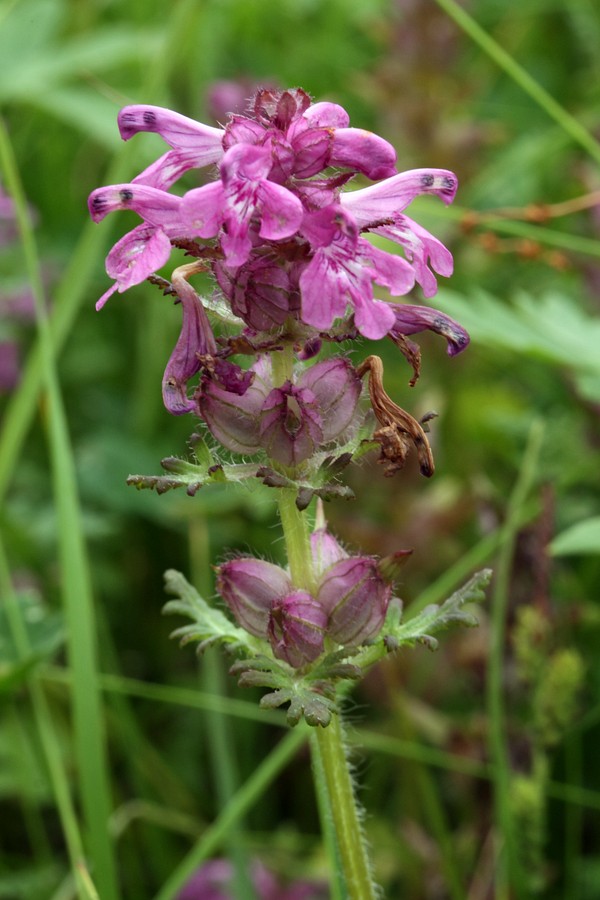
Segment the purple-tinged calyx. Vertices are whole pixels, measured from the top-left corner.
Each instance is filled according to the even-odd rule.
[[[353,423],[362,388],[361,381],[350,361],[342,357],[335,357],[320,362],[304,370],[298,382],[302,387],[310,390],[316,398],[322,421],[323,442],[342,439],[347,428]]]
[[[260,449],[259,424],[262,407],[272,387],[269,357],[260,357],[248,372],[226,361],[221,361],[215,365],[212,372],[207,371],[201,380],[195,399],[198,413],[205,422],[213,435],[222,445],[233,452],[243,454],[254,454]]]
[[[239,624],[254,636],[266,638],[268,634],[270,616],[273,605],[282,598],[294,592],[290,578],[280,567],[262,560],[250,558],[238,558],[227,562],[217,568],[217,591],[227,604]]]
[[[260,415],[259,436],[261,445],[269,457],[286,466],[295,466],[312,456],[316,451],[323,440],[323,421],[316,398],[313,392],[303,387],[298,387],[287,381],[280,387],[273,389],[265,399]]]
[[[219,286],[230,303],[233,313],[239,317],[252,329],[256,331],[268,330],[282,325],[289,315],[297,314],[299,306],[299,296],[297,291],[293,291],[288,272],[281,266],[277,264],[273,256],[267,257],[262,256],[249,259],[247,263],[237,268],[230,268],[218,260],[213,267]]]
[[[278,598],[271,607],[268,626],[268,636],[275,656],[286,661],[292,667],[297,668],[313,661],[323,652],[325,632],[328,618],[327,614],[319,602],[306,591],[295,591]]]
[[[391,587],[379,572],[377,559],[370,557],[348,557],[335,563],[326,570],[321,580],[316,598],[328,614],[327,634],[340,645],[356,646],[373,637],[379,632],[383,624],[391,596]]]

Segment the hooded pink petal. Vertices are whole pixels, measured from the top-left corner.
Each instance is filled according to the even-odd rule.
[[[432,193],[438,196],[448,205],[454,198],[457,187],[457,177],[449,170],[433,169],[416,169],[400,173],[381,182],[363,189],[343,194],[340,198],[341,205],[353,215],[360,229],[385,223],[385,219],[391,219],[401,212],[419,195]]]
[[[261,214],[260,236],[269,240],[281,240],[292,236],[297,232],[303,217],[303,208],[301,203],[295,195],[285,188],[272,182],[264,180],[259,187],[257,198]]]
[[[159,134],[172,148],[192,149],[199,154],[203,154],[205,158],[203,165],[218,161],[223,155],[222,143],[224,134],[222,129],[205,125],[185,116],[165,108],[148,105],[131,105],[123,108],[118,115],[118,124],[122,139],[126,141],[139,132],[150,132]]]
[[[396,174],[396,151],[389,142],[371,132],[356,128],[343,128],[335,130],[329,160],[329,165],[347,167],[362,173],[373,180],[390,178]]]
[[[324,101],[311,104],[301,117],[310,123],[311,127],[338,128],[348,128],[350,119],[346,110],[339,105],[331,102]]]

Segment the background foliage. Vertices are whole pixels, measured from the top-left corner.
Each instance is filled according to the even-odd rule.
[[[418,217],[452,247],[456,273],[434,302],[471,330],[472,346],[450,361],[439,338],[424,336],[422,379],[409,389],[410,371],[393,347],[358,347],[356,357],[383,352],[388,392],[417,416],[433,408],[440,414],[431,427],[438,473],[425,483],[414,466],[388,481],[371,462],[350,476],[358,500],[328,506],[330,525],[349,546],[382,555],[404,546],[414,548],[402,594],[409,611],[443,599],[477,568],[491,564],[497,575],[475,630],[447,635],[435,655],[418,648],[379,666],[353,696],[351,717],[358,746],[356,765],[376,869],[388,897],[481,898],[537,895],[589,900],[600,893],[599,681],[600,479],[599,188],[600,14],[588,0],[473,0],[457,8],[451,0],[327,0],[177,0],[168,6],[155,0],[4,0],[0,5],[0,86],[3,182],[31,211],[36,230],[14,231],[2,220],[0,350],[4,365],[18,346],[20,379],[5,376],[0,404],[0,595],[0,898],[172,898],[187,875],[208,856],[229,856],[242,872],[246,859],[257,857],[282,877],[327,877],[303,733],[286,734],[281,716],[259,712],[249,693],[237,693],[220,659],[179,649],[168,637],[176,623],[163,618],[162,572],[177,567],[210,595],[212,563],[232,548],[278,557],[277,521],[268,488],[247,493],[214,487],[192,498],[133,491],[123,483],[130,472],[154,473],[162,456],[185,453],[190,423],[169,418],[160,400],[160,377],[178,329],[178,311],[150,285],[134,288],[98,316],[93,303],[108,285],[102,261],[111,243],[128,228],[126,213],[96,226],[88,221],[85,198],[98,185],[127,180],[163,149],[149,134],[122,145],[115,114],[127,102],[155,103],[211,123],[210,90],[221,79],[306,88],[315,98],[340,102],[357,125],[378,131],[397,146],[400,169],[432,165],[456,170],[461,185],[454,209],[422,200]]]

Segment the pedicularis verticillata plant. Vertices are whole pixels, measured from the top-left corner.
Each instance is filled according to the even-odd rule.
[[[453,258],[443,244],[403,212],[417,195],[433,194],[450,204],[458,187],[454,173],[437,168],[396,172],[396,152],[385,139],[350,126],[346,111],[332,102],[312,103],[306,92],[258,90],[246,115],[232,115],[224,129],[206,126],[167,109],[135,105],[119,112],[119,128],[125,141],[141,131],[158,133],[172,148],[130,182],[96,189],[89,198],[90,213],[97,222],[116,209],[132,209],[144,220],[110,250],[106,268],[114,283],[96,304],[99,310],[111,295],[148,279],[180,302],[183,318],[180,336],[166,367],[161,391],[168,412],[193,416],[197,430],[191,438],[192,461],[171,457],[162,461],[166,476],[130,476],[129,483],[162,491],[183,486],[191,496],[204,484],[258,479],[276,491],[288,562],[287,568],[249,555],[230,559],[217,568],[217,590],[230,615],[200,597],[179,572],[166,572],[167,590],[177,597],[166,609],[190,616],[194,623],[175,632],[185,641],[198,640],[201,648],[219,642],[238,657],[231,670],[242,684],[270,688],[260,703],[266,707],[288,706],[288,722],[315,725],[311,747],[326,786],[348,895],[369,898],[375,893],[347,767],[340,721],[340,702],[347,685],[360,678],[367,668],[402,645],[436,644],[432,634],[452,621],[473,623],[461,605],[478,597],[489,573],[482,573],[440,607],[431,607],[405,621],[393,587],[408,550],[383,558],[349,554],[327,529],[321,501],[352,495],[342,480],[344,468],[375,450],[387,477],[399,470],[414,447],[422,474],[432,476],[434,467],[424,421],[417,421],[385,394],[381,359],[372,355],[356,366],[339,350],[342,342],[390,337],[419,376],[420,352],[409,336],[429,328],[445,337],[451,357],[468,346],[468,336],[461,326],[436,309],[375,298],[374,283],[400,298],[418,283],[427,298],[437,292],[436,274],[451,275]],[[168,190],[187,170],[216,165],[216,180],[178,196]],[[154,274],[168,262],[173,247],[183,249],[194,261],[175,270],[169,282]],[[212,297],[200,297],[188,281],[199,272],[212,272],[215,286]],[[363,234],[374,234],[402,247],[404,256],[375,247]],[[347,189],[357,173],[377,183],[357,190]],[[307,519],[314,499],[317,512]]]

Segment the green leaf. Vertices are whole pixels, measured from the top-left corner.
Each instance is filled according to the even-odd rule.
[[[38,596],[32,593],[18,595],[17,602],[21,608],[20,617],[26,627],[28,644],[32,652],[23,659],[15,646],[12,631],[5,606],[0,607],[0,691],[7,691],[22,683],[27,677],[32,668],[41,660],[50,658],[61,646],[65,639],[63,619],[62,615],[56,612],[51,612],[43,605]]]
[[[550,553],[555,556],[575,554],[600,554],[600,515],[578,523],[568,528],[556,537],[550,544]]]
[[[217,462],[211,463],[211,458],[205,446],[206,453],[202,451],[196,456],[199,460],[198,464],[176,457],[168,457],[160,461],[163,468],[171,474],[166,476],[156,475],[129,475],[126,481],[128,485],[138,488],[155,490],[159,495],[180,488],[185,488],[188,496],[194,496],[200,488],[208,484],[218,484],[228,482],[238,483],[246,480],[255,478],[260,468],[257,464],[228,464]]]
[[[199,641],[199,653],[214,643],[226,644],[228,648],[237,652],[256,653],[256,643],[248,633],[234,625],[221,611],[210,606],[187,581],[182,574],[174,570],[169,570],[164,574],[166,591],[178,598],[168,602],[162,611],[167,614],[175,613],[187,616],[193,620],[194,624],[182,627],[173,632],[172,637],[179,638],[183,646],[192,641]]]
[[[509,350],[556,365],[568,368],[573,374],[580,392],[590,400],[600,400],[600,319],[589,315],[568,296],[551,292],[541,299],[522,292],[510,303],[483,291],[476,291],[472,297],[465,297],[443,288],[438,295],[444,310],[460,321],[477,343]]]
[[[60,50],[51,40],[32,57],[29,53],[19,57],[12,51],[5,55],[0,66],[0,100],[25,100],[36,104],[43,93],[67,80],[80,80],[82,73],[99,73],[116,66],[121,66],[125,60],[138,58],[146,59],[155,55],[160,45],[159,33],[148,31],[137,34],[133,41],[130,29],[121,28],[115,29],[106,28],[89,36],[78,37],[61,44]],[[27,22],[23,19],[24,28]]]
[[[392,641],[392,650],[404,646],[413,646],[418,643],[424,644],[431,649],[436,649],[437,642],[433,635],[453,625],[472,627],[477,625],[477,619],[470,613],[463,610],[465,603],[481,601],[485,596],[484,589],[491,579],[492,571],[486,568],[475,575],[441,605],[434,604],[427,607],[411,619],[397,624],[387,622],[383,629],[385,638]],[[392,608],[392,614],[396,620],[397,612]]]

